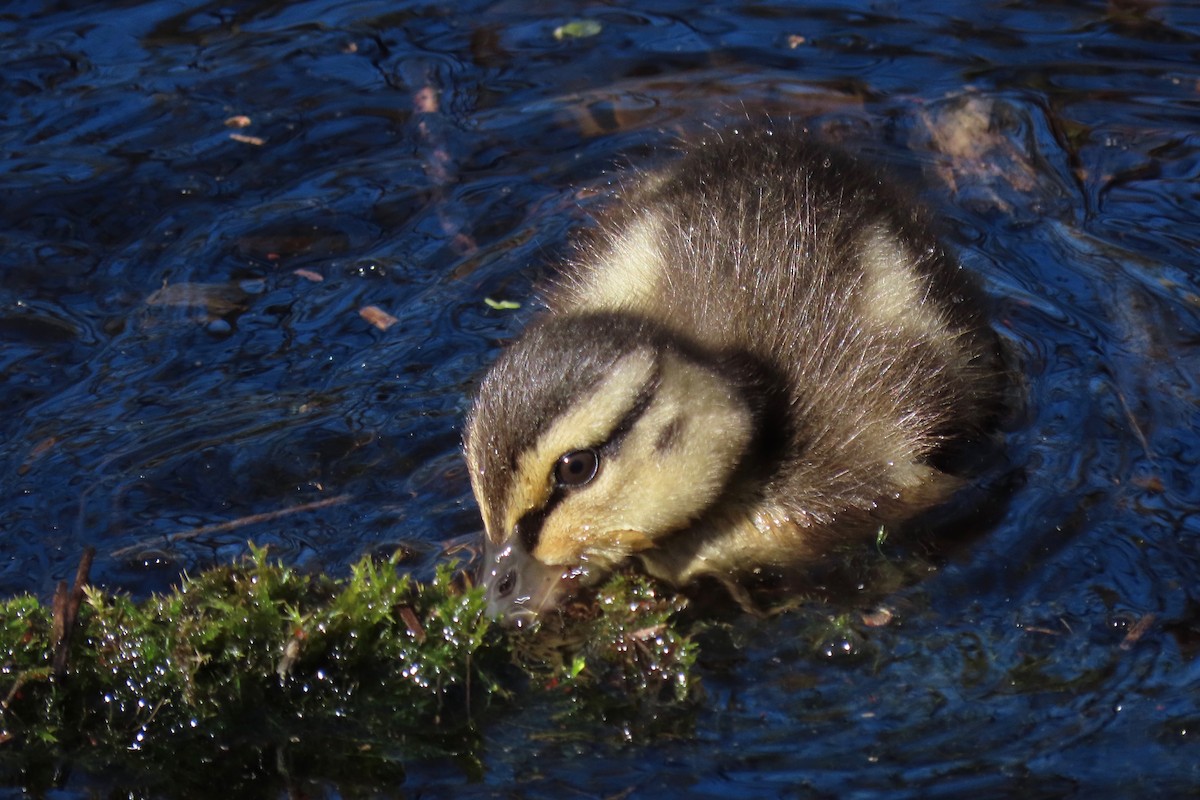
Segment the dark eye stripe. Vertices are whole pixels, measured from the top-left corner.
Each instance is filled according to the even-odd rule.
[[[555,492],[548,500],[544,507],[527,512],[518,520],[513,529],[513,534],[525,548],[527,553],[532,554],[539,542],[544,522],[549,513],[561,500],[563,496],[561,492]]]
[[[648,409],[661,383],[661,364],[656,361],[654,371],[641,388],[629,410],[614,427],[608,439],[596,449],[603,451],[613,451],[618,450],[622,441]]]
[[[661,365],[656,363],[654,371],[638,392],[630,408],[614,428],[607,440],[594,449],[599,452],[602,462],[607,455],[616,451],[624,438],[647,410],[661,382]],[[531,555],[538,545],[545,520],[554,509],[566,496],[571,487],[561,485],[556,481],[555,486],[543,507],[526,512],[515,525],[512,533],[525,547]],[[551,472],[557,469],[557,460]]]

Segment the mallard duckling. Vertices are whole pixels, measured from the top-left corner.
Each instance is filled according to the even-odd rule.
[[[548,292],[547,309],[503,354],[483,380],[468,419],[464,441],[471,482],[487,530],[482,575],[492,613],[521,625],[559,603],[574,585],[592,583],[630,560],[653,576],[679,586],[709,575],[735,589],[743,577],[764,569],[797,570],[851,537],[869,537],[945,500],[961,482],[935,466],[939,452],[963,432],[979,429],[993,412],[1000,387],[996,340],[982,319],[975,289],[911,204],[855,159],[788,129],[732,130],[697,143],[676,164],[636,180]]]

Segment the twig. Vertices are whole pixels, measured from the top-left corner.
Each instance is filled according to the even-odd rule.
[[[49,670],[45,668],[23,671],[17,677],[3,701],[0,701],[0,717],[11,708],[12,704],[25,686],[35,680],[44,681],[50,678]]]
[[[1156,461],[1155,456],[1151,448],[1148,440],[1127,402],[1123,392],[1119,386],[1114,386],[1115,392],[1128,421],[1145,454],[1152,462]]]
[[[65,581],[60,581],[56,589],[53,605],[53,628],[54,649],[52,673],[54,680],[61,680],[66,673],[71,638],[74,631],[93,559],[95,554],[95,548],[86,547],[81,557],[74,582],[69,594]]]
[[[171,544],[210,534],[225,532],[249,525],[270,521],[289,515],[318,509],[342,503],[351,498],[350,494],[339,495],[287,508],[244,516],[236,519],[204,526],[171,534],[165,537],[165,543]],[[110,554],[114,557],[123,557],[143,548],[157,544],[161,541],[157,537],[115,550]]]
[[[426,638],[426,633],[417,616],[411,607],[407,606],[401,606],[398,611],[401,618],[409,632],[419,644],[423,644]]]

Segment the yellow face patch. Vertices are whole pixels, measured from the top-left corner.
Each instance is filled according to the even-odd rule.
[[[616,447],[602,453],[602,462],[594,481],[567,492],[543,519],[534,556],[548,565],[590,563],[604,567],[615,566],[632,554],[653,547],[658,538],[681,529],[706,510],[722,490],[741,459],[751,435],[752,420],[743,400],[732,386],[709,369],[674,354],[665,354],[659,365],[660,378],[655,394]],[[628,385],[625,402],[612,402],[608,395],[615,387],[604,387],[592,397],[592,410],[603,411],[614,425],[622,420],[651,373],[630,369],[639,379]],[[566,437],[567,424],[581,424],[566,417],[550,431],[542,475],[553,466],[550,454],[581,445]],[[589,420],[588,404],[584,402],[576,413]],[[543,496],[549,498],[551,484],[543,479]],[[612,435],[610,426],[601,436]]]
[[[596,446],[606,441],[620,422],[629,412],[655,371],[655,356],[650,351],[634,351],[619,360],[606,378],[587,396],[554,422],[532,447],[519,457],[514,482],[504,513],[505,524],[503,538],[507,538],[520,518],[528,512],[544,508],[554,489],[554,468],[559,458],[570,451]]]

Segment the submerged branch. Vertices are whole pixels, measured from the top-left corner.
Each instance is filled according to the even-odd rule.
[[[173,533],[166,536],[165,540],[158,538],[114,550],[110,555],[118,558],[128,556],[147,546],[162,544],[172,544],[212,534],[228,532],[246,526],[268,522],[290,515],[319,509],[343,503],[350,499],[350,495],[342,494],[319,500],[256,514],[248,515],[224,522],[211,524]]]

